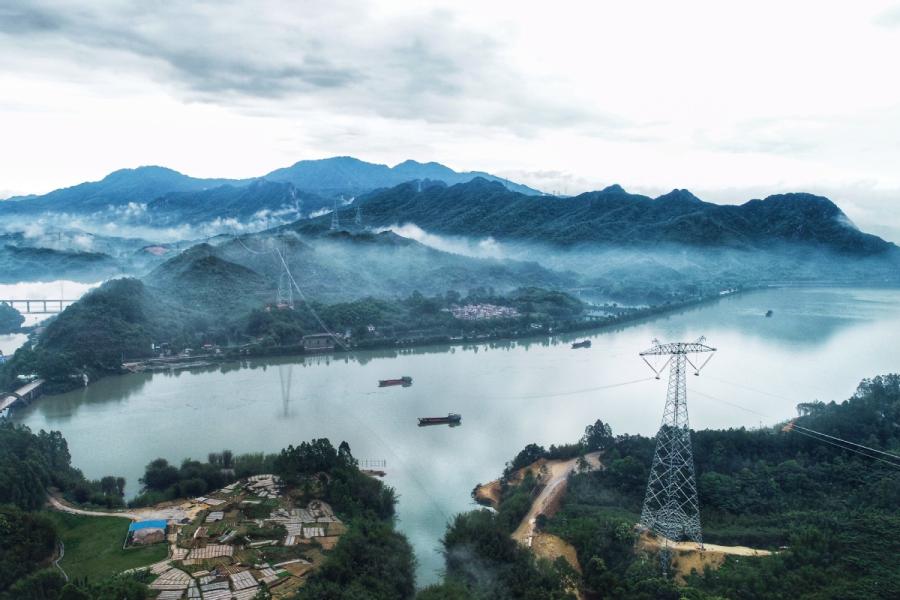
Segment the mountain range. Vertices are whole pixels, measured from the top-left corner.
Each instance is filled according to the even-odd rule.
[[[358,200],[367,227],[382,228],[412,223],[428,232],[459,236],[491,237],[497,240],[539,242],[562,246],[587,244],[622,247],[650,247],[662,244],[741,249],[772,249],[773,245],[805,247],[816,246],[847,254],[874,255],[898,249],[895,245],[876,236],[859,231],[836,205],[826,198],[804,193],[781,194],[736,205],[720,205],[702,201],[688,191],[677,189],[656,198],[629,193],[617,185],[567,198],[529,196],[510,190],[498,183],[476,178],[470,182],[453,185],[433,181],[426,186],[408,183],[368,194]],[[329,221],[319,218],[300,228],[324,228]],[[343,211],[342,220],[351,220],[350,208]]]
[[[458,172],[438,163],[421,163],[409,160],[392,167],[370,163],[351,157],[334,157],[320,160],[306,160],[255,178],[243,179],[206,179],[194,178],[164,167],[150,166],[118,170],[95,182],[87,182],[41,195],[19,196],[0,202],[0,215],[32,215],[44,213],[79,215],[93,215],[99,219],[115,218],[119,222],[135,225],[192,224],[230,218],[245,219],[260,213],[280,213],[293,219],[331,206],[342,196],[348,199],[360,194],[414,180],[431,180],[454,184],[478,178],[500,182],[519,193],[537,195],[539,191],[481,172]]]

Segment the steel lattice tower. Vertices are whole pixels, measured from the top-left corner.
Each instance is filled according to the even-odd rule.
[[[700,338],[697,342],[662,344],[654,340],[654,347],[639,354],[656,374],[657,380],[664,369],[669,368],[669,381],[664,411],[641,514],[641,523],[656,534],[673,541],[688,539],[702,544],[702,536],[697,489],[695,479],[686,396],[686,372],[688,364],[692,367],[696,376],[706,364],[716,349],[703,344],[704,338]],[[669,356],[660,369],[656,369],[647,360],[646,356]],[[691,359],[690,354],[711,353],[698,368]]]
[[[354,221],[356,226],[362,226],[362,219],[361,206],[357,205],[355,214],[355,218]]]
[[[332,231],[337,231],[340,227],[339,217],[338,212],[338,204],[335,198],[332,214],[330,229]],[[343,203],[343,196],[341,196],[341,203]]]
[[[279,276],[276,300],[276,307],[281,308],[294,308],[292,281],[290,279],[290,275],[285,271],[282,272]]]

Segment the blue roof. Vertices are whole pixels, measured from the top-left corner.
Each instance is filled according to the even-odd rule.
[[[156,528],[165,530],[167,526],[167,520],[146,520],[144,521],[132,522],[129,526],[129,532],[137,531],[138,530],[152,528]]]

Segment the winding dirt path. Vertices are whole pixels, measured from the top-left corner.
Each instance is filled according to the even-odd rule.
[[[566,460],[545,461],[543,465],[547,471],[547,475],[542,478],[540,482],[544,487],[533,501],[530,509],[517,528],[512,534],[513,539],[528,547],[532,547],[535,535],[536,519],[538,515],[543,514],[551,516],[558,510],[567,486],[568,476],[577,469],[578,457]],[[601,452],[595,452],[584,455],[590,470],[596,470],[602,467],[599,458]]]
[[[53,509],[58,511],[76,515],[117,517],[129,519],[133,521],[161,519],[159,520],[173,520],[178,521],[184,518],[192,517],[183,505],[159,508],[151,507],[130,510],[114,511],[90,510],[73,507],[57,496],[50,494],[47,501]],[[187,505],[193,506],[192,502]]]

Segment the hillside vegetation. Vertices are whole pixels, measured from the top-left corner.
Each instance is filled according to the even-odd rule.
[[[655,199],[627,192],[617,185],[569,198],[531,197],[511,191],[499,183],[476,179],[471,182],[449,186],[434,183],[420,190],[415,184],[405,184],[369,195],[361,199],[367,218],[375,225],[387,226],[405,222],[414,223],[427,230],[441,233],[546,243],[567,246],[589,243],[624,247],[645,246],[664,243],[705,247],[756,248],[772,244],[800,244],[820,246],[845,253],[868,255],[894,249],[892,244],[856,229],[838,207],[828,199],[810,194],[782,194],[737,205],[720,205],[704,202],[685,190],[676,190]]]

